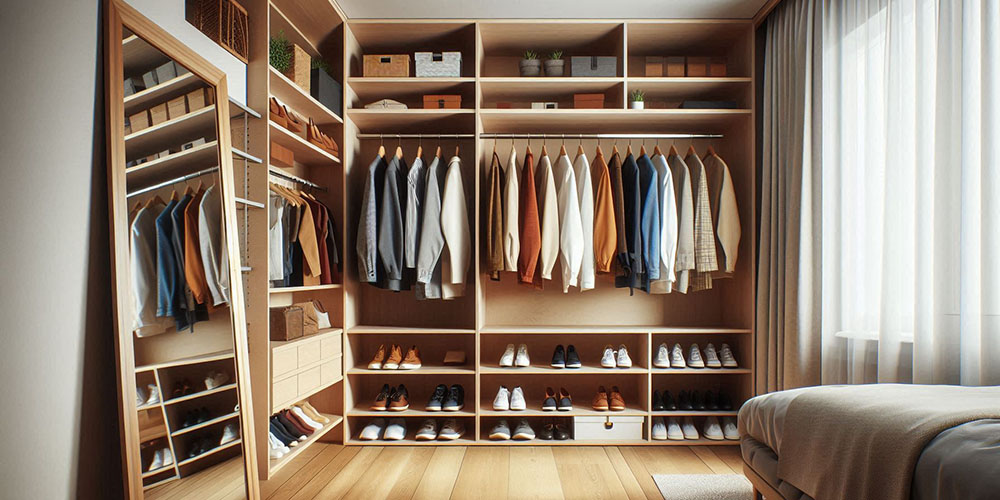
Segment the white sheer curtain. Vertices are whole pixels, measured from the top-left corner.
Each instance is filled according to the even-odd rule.
[[[1000,0],[825,0],[823,4],[822,105],[822,383],[901,382],[979,385],[1000,384]]]

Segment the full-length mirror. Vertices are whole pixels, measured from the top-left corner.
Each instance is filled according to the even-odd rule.
[[[109,177],[123,440],[126,488],[132,498],[255,498],[257,485],[252,438],[252,428],[246,358],[246,328],[230,143],[229,110],[225,76],[120,2],[108,2],[108,65]]]

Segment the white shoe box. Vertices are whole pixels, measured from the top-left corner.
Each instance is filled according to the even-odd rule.
[[[607,416],[580,416],[574,417],[574,440],[612,441],[627,441],[632,440],[639,441],[643,440],[643,432],[645,425],[645,416],[619,416],[609,415]]]

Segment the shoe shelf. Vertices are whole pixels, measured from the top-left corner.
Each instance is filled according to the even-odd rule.
[[[369,369],[364,365],[348,369],[347,374],[350,375],[448,375],[475,375],[475,369],[470,367],[460,366],[443,366],[422,364],[421,368],[415,369]]]
[[[411,408],[404,411],[382,411],[370,410],[367,405],[359,405],[349,411],[347,416],[354,417],[379,417],[388,419],[398,417],[450,418],[467,417],[476,417],[475,411],[468,405],[460,411],[428,411],[413,408],[413,404],[411,401]]]
[[[198,424],[176,430],[170,433],[171,437],[175,437],[179,436],[202,429],[235,418],[239,417],[239,412],[234,411],[228,414],[220,416]]]
[[[738,415],[738,411],[734,410],[730,411],[725,410],[713,411],[695,411],[654,411],[650,412],[653,416],[672,417],[683,417],[687,416],[694,417],[703,417],[714,416],[718,417],[723,416],[730,416],[734,417]]]
[[[319,167],[328,166],[331,162],[340,164],[341,160],[337,157],[308,142],[301,134],[294,133],[287,129],[269,120],[270,139],[276,143],[289,149],[293,152],[295,162],[310,167]]]
[[[440,334],[453,335],[467,335],[476,333],[475,329],[438,328],[426,327],[405,327],[389,326],[359,325],[347,329],[348,335],[363,335],[368,334],[391,335],[436,335]]]
[[[610,375],[631,374],[640,375],[649,373],[648,369],[638,366],[634,366],[627,368],[607,368],[603,367],[598,364],[591,364],[585,363],[581,368],[557,368],[546,365],[534,365],[526,367],[516,367],[480,366],[480,374],[487,375],[520,375],[524,374],[560,376],[561,375]]]
[[[625,416],[647,416],[648,412],[633,405],[626,404],[626,409],[622,411],[601,411],[586,407],[574,402],[573,409],[566,411],[551,411],[541,410],[541,405],[539,401],[527,399],[527,410],[494,410],[491,402],[483,403],[480,407],[479,416],[484,417],[500,417],[509,418],[532,417],[545,417],[550,418],[584,416],[598,416],[602,417]]]
[[[654,367],[651,372],[655,375],[744,375],[753,373],[750,369],[744,368],[658,368]]]
[[[216,114],[216,106],[212,104],[199,109],[135,132],[125,136],[125,147],[129,158],[141,157],[167,149],[178,148],[185,142],[202,137],[209,138],[215,136]]]
[[[183,467],[194,463],[198,461],[239,445],[242,443],[242,439],[238,439],[215,447],[207,451],[206,452],[179,462],[177,467]]]
[[[144,479],[162,474],[166,472],[174,471],[176,473],[175,467],[173,463],[170,464],[151,471],[144,471],[141,476]],[[150,484],[144,488],[148,488],[166,481],[172,480],[178,478],[175,476],[166,479],[166,480]]]
[[[565,325],[561,326],[509,326],[495,325],[481,328],[480,333],[486,335],[521,335],[584,334],[604,335],[611,334],[644,334],[648,333],[657,334],[704,334],[708,335],[721,334],[747,334],[752,333],[751,329],[728,328],[722,327],[681,327],[617,325],[597,326],[588,325],[584,326]]]
[[[298,286],[288,287],[273,287],[269,289],[269,294],[296,293],[339,289],[343,286],[340,284],[325,284],[321,285]]]
[[[333,111],[325,106],[273,67],[269,66],[270,94],[297,114],[306,119],[312,118],[315,123],[320,126],[336,124],[343,125],[343,119]]]
[[[319,440],[344,421],[344,417],[326,414],[320,414],[331,421],[315,432],[304,441],[300,442],[294,447],[290,448],[291,452],[279,458],[269,458],[269,471],[274,474],[312,444]]]
[[[157,369],[162,369],[188,365],[204,363],[228,359],[232,359],[234,356],[233,350],[225,350],[205,354],[180,358],[173,360],[159,363],[143,365],[138,365],[135,370],[137,373]]]
[[[201,398],[224,392],[234,390],[236,389],[237,385],[236,383],[230,383],[225,385],[208,390],[201,391],[179,397],[166,400],[163,404],[165,406],[169,406],[195,399]]]
[[[175,97],[186,94],[198,88],[206,86],[195,74],[189,72],[149,88],[128,96],[124,98],[124,110],[125,116],[130,116],[143,109],[147,109],[157,103],[164,102]]]
[[[417,440],[411,436],[415,435],[415,432],[407,432],[407,437],[401,440],[363,440],[356,438],[349,439],[346,444],[357,446],[469,446],[477,444],[476,439],[468,437],[469,431],[467,427],[465,436],[461,438],[453,440]]]

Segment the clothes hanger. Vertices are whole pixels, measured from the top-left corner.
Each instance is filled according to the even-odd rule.
[[[626,153],[628,155],[633,155],[631,143],[632,142],[630,137],[629,140]]]
[[[686,154],[689,155],[693,155],[697,156],[697,154],[692,141],[692,143],[689,147]]]
[[[418,147],[416,155],[416,158],[420,158],[422,155],[422,135],[418,137]]]
[[[585,153],[582,142],[582,134],[580,134],[578,140],[579,138],[579,141],[577,155],[578,156],[585,154]]]
[[[640,151],[640,156],[644,156],[646,155],[646,151],[644,146],[644,142],[645,138],[642,138],[641,142]]]
[[[457,137],[456,140],[455,152],[454,156],[459,158],[460,154],[460,147],[459,140]]]
[[[171,195],[170,198],[171,201],[177,201],[178,199],[178,194],[176,190],[173,190]]]
[[[402,159],[403,157],[403,152],[401,146],[401,140],[402,139],[397,136],[398,141],[397,148],[396,147],[395,155],[397,159]]]
[[[705,157],[706,158],[717,155],[714,149],[711,145],[708,145]]]
[[[541,156],[547,156],[546,139],[546,135],[542,133],[543,143],[541,151]]]
[[[661,155],[662,157],[662,151],[659,149],[658,140],[654,147],[654,151],[653,149],[654,156],[657,155]]]
[[[380,133],[379,136],[380,143],[377,155],[381,158],[385,158],[386,151],[384,146],[382,133],[381,135]]]
[[[603,156],[603,154],[601,146],[601,139],[599,134],[597,138],[597,143],[596,152],[595,156]]]
[[[441,138],[439,134],[438,139],[438,144],[436,149],[435,156],[436,157],[440,159],[441,155],[441,144],[440,146]]]
[[[560,147],[560,151],[559,155],[562,156],[568,156],[565,146],[565,134],[563,134],[562,137],[562,143]]]

